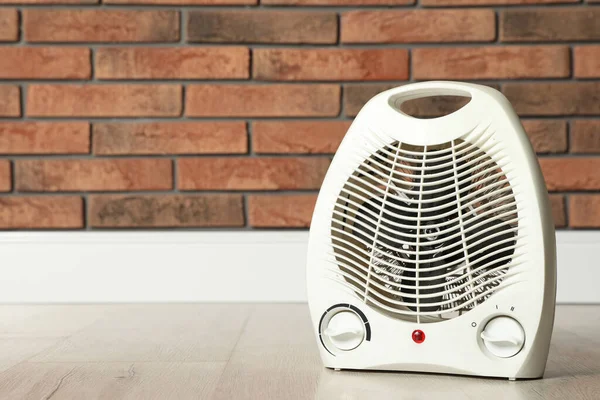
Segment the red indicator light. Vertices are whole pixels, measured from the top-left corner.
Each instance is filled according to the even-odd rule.
[[[414,332],[413,330],[412,337],[413,341],[418,344],[423,343],[426,337],[424,332],[420,330],[415,330]]]

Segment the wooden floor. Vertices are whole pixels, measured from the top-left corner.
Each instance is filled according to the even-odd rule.
[[[510,382],[505,380],[418,374],[331,371],[322,367],[312,333],[306,305],[259,305],[155,304],[151,305],[68,305],[0,306],[0,399],[228,399],[442,399],[446,400],[461,399],[600,399],[600,306],[558,306],[550,355],[544,380]]]

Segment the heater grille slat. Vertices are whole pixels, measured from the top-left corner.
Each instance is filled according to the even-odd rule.
[[[416,231],[421,232],[421,222],[422,204],[424,188],[423,184],[426,171],[427,155],[427,146],[425,146],[423,151],[421,165],[420,177],[418,183],[419,190],[417,204],[417,224]],[[417,322],[420,323],[420,300],[421,298],[419,288],[420,248],[421,235],[417,234],[416,238],[415,249],[415,281],[415,294],[416,292],[415,301],[416,299]],[[377,240],[376,236],[373,243]],[[386,209],[383,206],[382,209]],[[374,244],[373,247],[377,247]]]
[[[348,181],[347,186],[351,187],[354,191],[354,192],[342,189],[350,196],[354,196],[358,192],[368,196],[373,194],[373,192],[368,192],[367,190]],[[481,206],[478,206],[479,198],[476,198],[471,201],[465,203],[465,207],[470,207],[470,211],[465,214],[474,214],[476,209],[474,206],[481,208]],[[502,201],[508,198],[512,198],[512,194],[504,194],[502,191],[503,195],[485,204],[494,205],[500,204],[503,205]],[[402,216],[404,220],[411,221],[416,221],[416,218],[411,216],[405,216],[391,210],[385,213],[391,217]],[[431,217],[421,217],[426,220],[432,220],[446,217],[452,215],[453,211],[449,211],[444,214]],[[403,211],[412,211],[410,207],[406,207],[394,206],[394,210]],[[431,208],[429,212],[434,211],[441,210],[448,207],[441,206],[436,209]],[[394,200],[402,201],[401,199],[393,196],[387,196]],[[410,204],[416,204],[416,202],[410,202]],[[378,191],[374,191],[376,195]],[[386,216],[381,217],[386,219]]]
[[[467,245],[467,239],[465,233],[465,222],[462,213],[463,201],[461,198],[461,193],[458,175],[458,168],[455,149],[455,141],[452,141],[452,147],[451,145],[452,153],[453,171],[455,186],[455,191],[457,207],[457,212],[458,216],[462,247],[464,254],[466,273],[470,287],[469,293],[475,292],[475,288],[473,282],[471,267],[471,263],[469,259],[469,248]],[[455,291],[462,287],[448,283],[449,289],[444,293],[443,291],[442,295],[447,294],[450,296]],[[457,277],[462,278],[460,274]],[[457,298],[454,296],[453,300]],[[450,292],[453,288],[454,290]]]
[[[487,176],[480,181],[462,190],[469,190],[473,189],[475,185],[481,185],[502,177],[505,173],[512,172],[507,170],[506,172],[500,172]],[[446,191],[450,188],[455,187],[455,179],[448,180],[449,184],[440,188],[430,191],[429,194],[434,194]],[[380,179],[375,176],[382,176],[379,171],[369,166],[362,165],[358,168],[364,167],[374,174],[372,178],[374,182],[383,183]],[[465,179],[470,180],[480,178],[486,173],[481,172],[473,175],[463,174],[460,179],[460,183],[464,183]],[[421,201],[424,203],[432,203],[451,198],[455,195],[452,193],[426,201]],[[407,195],[412,194],[419,194],[412,191],[407,190],[403,193]],[[475,192],[468,194],[467,198],[473,197],[477,195]],[[375,190],[380,191],[377,187],[370,186]],[[351,180],[356,180],[356,177],[350,177]],[[398,183],[393,180],[390,181],[395,184]],[[499,167],[507,166],[500,164]],[[498,185],[498,182],[494,183]],[[489,185],[487,188],[491,188]],[[392,197],[396,197],[393,194]]]
[[[379,132],[368,132],[364,139],[378,150],[372,154],[354,154],[352,158],[358,165],[341,190],[332,211],[332,222],[330,230],[331,263],[337,266],[327,269],[327,276],[347,288],[365,303],[391,315],[420,323],[441,321],[463,314],[483,302],[508,282],[506,278],[517,274],[525,256],[519,212],[523,207],[514,196],[518,182],[508,182],[510,161],[490,130],[483,128],[455,140],[437,145],[417,146],[400,143]]]
[[[356,224],[356,225],[364,228],[368,228],[366,221],[375,222],[368,213],[363,222],[348,214],[353,212],[352,208],[343,205],[336,206],[343,211],[333,210],[334,214]],[[382,222],[387,222],[389,227],[382,226],[380,229],[381,236],[384,237],[395,234],[393,228],[405,228],[408,226],[404,225],[396,224],[392,221],[382,219]],[[478,234],[488,233],[487,232],[492,229],[488,228],[481,230],[477,230],[479,228],[486,223],[485,221],[481,221],[465,229],[465,233],[470,233],[476,229]],[[508,211],[500,212],[496,210],[490,210],[478,215],[485,216],[484,214],[492,214],[496,213],[499,217],[508,218],[514,215],[513,211],[509,209]],[[435,245],[443,243],[446,239],[453,239],[461,235],[459,233],[455,233],[443,239],[431,239],[429,242],[430,245]],[[450,234],[451,229],[441,230],[436,234],[436,237],[447,234]],[[510,223],[518,223],[519,219],[513,218],[513,219],[506,222]],[[354,202],[347,202],[351,205],[358,205]],[[401,244],[405,243],[398,239],[395,239]],[[416,235],[407,235],[407,237],[416,237]],[[429,239],[431,235],[422,235]]]
[[[357,220],[357,216],[344,213],[334,210],[333,213],[346,221],[341,220],[338,224],[350,229],[357,233],[369,234],[368,228],[364,228],[370,224],[367,224],[368,218],[362,218],[362,220]],[[435,233],[424,234],[420,236],[429,239],[434,235],[450,235],[450,232],[456,232],[450,236],[437,240],[431,239],[429,245],[434,245],[445,242],[449,239],[453,239],[460,235],[455,227],[444,230],[435,231]],[[510,217],[514,215],[513,207],[517,204],[512,202],[498,207],[497,209],[493,209],[477,214],[480,218],[496,214],[507,209],[503,216]],[[409,238],[416,238],[418,235],[405,236],[404,240],[400,238],[394,238],[382,232],[385,231],[393,231],[388,228],[381,228],[377,237],[384,239],[394,240],[398,245],[411,245],[412,241],[405,239]],[[481,234],[483,231],[475,231],[475,225],[467,227],[470,234],[472,232],[471,238],[473,239]],[[421,252],[421,254],[433,254],[439,252],[435,249]],[[417,253],[408,249],[403,249],[404,254],[414,255]],[[444,225],[434,224],[430,224],[428,229],[434,229]],[[477,226],[485,226],[485,221],[479,221]],[[450,223],[459,223],[459,219],[449,220]],[[349,220],[356,221],[355,225],[347,224]],[[484,228],[485,232],[493,229],[492,227]],[[412,228],[411,226],[406,224],[402,226]],[[509,228],[514,232],[518,228]],[[407,260],[400,257],[398,260],[405,261]],[[380,222],[386,221],[383,217]],[[514,217],[511,221],[517,221]],[[473,215],[475,213],[470,213],[469,216]],[[373,239],[376,243],[378,239]]]
[[[364,297],[364,301],[366,302],[369,295],[369,287],[371,274],[371,270],[374,260],[374,255],[376,251],[375,246],[372,246],[369,265],[369,269],[366,282]],[[389,176],[384,195],[383,200],[384,204],[387,198],[389,191],[394,168],[395,168],[399,149],[398,146],[396,153]],[[376,226],[375,238],[378,236],[381,225],[381,218],[384,212],[384,208],[381,208]]]
[[[346,197],[343,202],[347,204],[346,206],[343,204],[338,202],[337,207],[345,210],[344,215],[350,215],[353,209],[349,209],[347,205],[352,205],[355,207],[360,207],[361,205],[353,200],[349,197]],[[363,201],[363,205],[366,204],[374,207],[378,207],[367,198],[357,193],[354,193],[342,188],[342,193],[348,196],[353,196],[357,199]],[[411,228],[413,226],[395,222],[382,216],[382,221],[391,226],[399,228]],[[502,204],[496,208],[496,211],[500,210],[504,210],[510,207],[512,211],[512,206],[516,206],[517,203],[512,202],[510,203]],[[481,211],[481,208],[473,208],[472,213],[477,213],[477,215],[483,216],[487,213],[493,212],[494,210]],[[364,209],[365,213],[362,215],[374,215],[371,211]],[[408,233],[403,236],[410,237],[416,237],[416,234],[408,234]],[[511,215],[515,213],[510,210]],[[395,215],[388,213],[392,217]],[[336,212],[335,208],[332,212]],[[365,192],[363,193],[367,194],[369,193]],[[394,216],[398,217],[398,214]]]
[[[387,290],[394,294],[396,289],[411,289],[412,287],[408,285],[404,285],[393,281],[395,279],[401,279],[402,275],[391,273],[387,270],[376,267],[374,268],[382,277],[375,278],[385,283],[386,287],[384,290]],[[442,277],[450,277],[450,280],[441,284],[428,286],[428,289],[439,288],[441,289],[439,293],[444,294],[449,294],[453,289],[448,289],[448,285],[459,285],[462,280],[465,286],[471,281],[464,281],[459,277],[455,277],[453,273],[447,273]],[[357,268],[361,271],[367,272],[366,268],[360,265],[350,258],[338,253],[334,256],[338,258],[337,262],[330,261],[335,264],[338,262],[342,264],[346,267]],[[472,271],[478,274],[478,278],[472,278],[472,280],[476,280],[487,274],[496,272],[504,266],[494,268],[490,268],[490,262],[487,265],[478,267]],[[507,256],[498,258],[495,262],[512,260],[527,254],[525,252],[517,253],[513,256]],[[525,261],[514,261],[510,266],[518,265]],[[434,297],[438,295],[438,294],[423,295],[423,297]],[[411,298],[415,298],[414,295],[405,294],[404,297]],[[339,271],[339,273],[344,274],[344,271]],[[484,273],[480,271],[485,270]]]
[[[494,279],[500,280],[509,275],[508,273],[504,273],[498,268],[486,272],[485,277],[482,273],[482,279],[490,277],[486,282],[490,283],[494,283]],[[435,303],[428,303],[428,307],[435,306],[444,306],[455,302],[461,298],[470,295],[476,291],[476,289],[470,289],[472,290],[465,291],[464,294],[453,297],[452,299]],[[383,285],[374,281],[370,283],[375,286],[380,290],[374,292],[375,296],[381,297],[381,293],[387,292],[387,296],[395,296],[395,291],[390,289]],[[473,282],[468,281],[460,285],[452,286],[447,290],[440,294],[447,295],[456,295],[457,288],[460,286],[465,287],[471,286]],[[339,273],[351,281],[354,281],[357,285],[361,285],[360,279],[349,274],[343,271],[334,271],[332,268],[330,271]],[[394,300],[390,300],[391,303],[402,306],[410,306],[413,304],[411,303]],[[433,295],[427,296],[419,296],[423,299],[438,297],[437,292],[434,297]]]
[[[402,170],[393,171],[395,176],[401,177],[401,180],[392,176],[392,182],[397,183],[406,183],[406,179],[412,179],[424,169],[427,170],[432,170],[429,167],[413,166],[407,163],[416,161],[414,159],[409,161],[397,159],[397,161],[402,163]],[[392,171],[386,164],[382,156],[376,153],[371,156],[368,160],[370,164],[363,164],[362,167],[371,169],[373,172],[378,173],[379,169],[385,171],[386,178]],[[466,163],[460,166],[460,170],[464,170],[486,158],[497,154],[500,150],[496,142],[496,145],[491,146],[486,150],[485,154],[480,154],[478,158],[471,159]],[[438,165],[436,169],[441,169],[454,166],[451,156],[449,156],[450,161],[446,163]],[[427,177],[434,178],[446,175],[443,171],[442,173],[429,173]],[[436,186],[442,183],[451,182],[452,178],[448,178],[444,181],[435,182]],[[473,151],[475,149],[471,149],[469,151],[465,151],[462,155],[456,155],[457,157],[461,157],[465,154]],[[355,159],[360,159],[360,157],[355,156]],[[428,185],[433,186],[434,182]],[[461,172],[461,176],[465,173]],[[375,167],[370,167],[371,164]],[[427,186],[426,182],[424,185]],[[416,173],[411,173],[413,171]]]
[[[496,142],[490,142],[489,140],[493,133],[491,130],[484,129],[478,133],[464,135],[469,137],[468,141],[464,141],[458,145],[456,151],[457,155],[462,155],[470,152],[476,149],[485,150],[487,153],[490,149],[485,146],[493,146],[497,144]],[[387,146],[395,140],[381,132],[370,130],[369,135],[364,137],[364,141],[375,147],[381,148],[378,154],[368,154],[376,159],[385,160],[385,155],[394,157],[395,150]],[[422,150],[418,151],[409,151],[400,147],[397,160],[401,162],[412,162],[422,156]],[[429,149],[428,156],[435,157],[439,161],[451,160],[451,151],[448,147],[440,150]],[[407,166],[407,169],[413,169],[420,170],[421,166]]]
[[[488,256],[493,255],[494,251],[493,249],[500,245],[508,245],[502,247],[502,251],[510,249],[514,250],[518,246],[508,246],[511,242],[512,237],[508,239],[500,240],[481,248],[472,254],[474,257],[484,253]],[[404,262],[410,262],[410,259],[400,258],[392,255],[388,255],[385,257],[376,261],[381,264],[394,268],[400,271],[411,270],[397,264]],[[421,269],[424,272],[433,272],[442,270],[446,268],[455,267],[465,261],[467,260],[464,257],[453,260],[452,262],[446,262],[437,267]],[[481,239],[477,244],[492,241],[500,236],[497,234],[494,236]],[[365,254],[364,250],[359,250],[359,246],[353,245],[350,241],[345,241],[345,245],[356,249],[361,253]],[[439,258],[432,261],[439,262],[446,261],[451,256]],[[430,264],[431,260],[424,261],[420,264]],[[390,251],[394,251],[393,249],[389,250],[382,247],[381,251],[386,252],[386,250]],[[339,238],[334,238],[334,240],[342,242]],[[416,280],[411,278],[404,278],[410,280]],[[366,246],[371,246],[367,244],[361,243]],[[456,252],[452,255],[461,254]],[[387,258],[391,261],[386,261]],[[379,243],[375,243],[377,246]],[[423,280],[427,280],[424,277]]]
[[[353,229],[355,233],[368,234],[368,225],[362,221],[353,216],[349,216],[334,210],[334,214],[342,217],[347,220],[339,223],[344,227]],[[388,234],[384,234],[383,231],[389,228],[380,228],[377,236],[385,240],[392,240],[400,247],[406,245],[410,246],[413,242],[398,239]],[[473,241],[477,237],[494,230],[492,226],[477,231],[473,225],[464,233],[470,233],[470,237]],[[448,239],[454,239],[462,236],[461,232],[452,229],[453,234],[442,239],[438,240],[430,240],[429,245],[432,246],[445,243]],[[437,249],[423,251],[419,254],[434,254],[438,253]],[[402,249],[404,254],[412,255],[416,255],[417,251],[406,250]],[[429,261],[438,261],[454,254],[447,254],[443,257],[440,257]],[[385,247],[385,244],[375,238],[375,243]],[[491,237],[494,238],[503,232],[494,232]],[[431,234],[420,236],[426,239],[431,238]],[[518,228],[511,228],[507,231],[516,232]],[[449,231],[443,231],[439,230],[439,235],[442,235]],[[409,260],[398,257],[398,261],[407,261]],[[478,241],[474,244],[480,244],[483,239],[477,239]],[[487,215],[494,214],[494,210],[490,210]],[[478,222],[479,226],[484,225],[486,222]],[[428,225],[430,229],[437,225]],[[355,223],[350,225],[348,221]],[[510,220],[511,224],[515,219]]]

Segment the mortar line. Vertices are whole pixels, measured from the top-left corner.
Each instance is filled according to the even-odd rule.
[[[9,175],[10,184],[11,186],[9,191],[5,193],[1,193],[3,194],[0,196],[4,196],[7,193],[16,193],[16,186],[15,167],[16,169],[15,163],[13,160],[9,160],[10,176]]]
[[[95,55],[96,49],[92,48],[90,48],[90,81],[96,81],[95,61],[96,53]]]
[[[244,220],[244,228],[248,229],[253,227],[251,227],[249,219],[250,219],[249,212],[248,195],[249,194],[245,193],[242,196],[242,209]]]
[[[454,5],[446,5],[424,6],[419,2],[411,4],[397,4],[379,5],[375,4],[357,5],[306,5],[289,4],[272,5],[258,4],[253,5],[241,4],[224,5],[190,4],[117,4],[95,3],[69,4],[23,4],[17,3],[0,5],[0,9],[5,8],[19,8],[51,11],[56,10],[93,10],[150,11],[154,10],[163,11],[256,11],[260,12],[273,11],[286,11],[292,13],[301,13],[305,12],[324,13],[355,11],[379,11],[386,12],[398,10],[404,11],[413,9],[427,11],[445,10],[466,11],[472,9],[489,9],[497,11],[509,10],[534,11],[553,9],[563,9],[598,8],[600,4],[581,1],[577,3],[557,3],[535,4],[530,3],[514,4],[498,4],[494,5],[486,4]]]
[[[166,117],[142,117],[138,118],[132,117],[106,117],[102,118],[94,117],[72,117],[74,118],[62,117],[53,118],[49,117],[4,117],[0,118],[0,123],[31,122],[44,122],[49,123],[88,122],[92,124],[107,123],[161,123],[172,122],[207,123],[253,121],[292,122],[292,121],[305,122],[323,122],[335,120],[350,121],[354,119],[354,115],[343,115],[339,118],[336,114],[331,116],[323,117],[314,116],[310,117],[291,116],[289,117],[253,117],[243,116],[221,117],[182,117],[178,118]],[[520,116],[520,120],[546,120],[550,121],[555,120],[573,120],[571,121],[586,120],[595,121],[600,120],[600,115],[550,115],[529,114]],[[68,156],[71,154],[55,154]],[[28,154],[15,154],[24,156]],[[202,152],[197,155],[205,155]]]
[[[89,215],[90,211],[89,210],[89,204],[88,193],[83,191],[82,196],[82,210],[83,216],[82,214],[83,222],[83,229],[88,231],[92,229],[91,228],[89,221],[90,220]]]
[[[179,33],[180,37],[178,43],[182,45],[183,45],[187,44],[185,40],[187,35],[187,11],[181,10],[179,10]]]
[[[251,156],[255,156],[257,155],[254,151],[254,142],[253,123],[249,120],[247,121],[246,122],[246,134],[248,146],[246,154]]]
[[[328,85],[333,86],[343,84],[361,86],[395,84],[401,85],[408,83],[408,80],[397,79],[387,80],[300,80],[293,81],[289,80],[259,80],[250,78],[230,79],[154,79],[147,78],[141,79],[98,80],[94,81],[87,79],[2,79],[0,85],[31,84],[65,86],[85,84],[93,84],[89,86],[111,86],[130,85],[147,86],[166,85],[179,86],[188,84],[209,85],[260,86],[313,86]],[[574,82],[571,76],[560,77],[520,78],[512,79],[500,78],[496,79],[484,78],[479,79],[463,78],[462,81],[491,85],[503,83],[532,84],[544,84],[575,83],[582,86],[598,84],[598,78],[580,79]],[[452,79],[450,78],[437,78],[441,79]]]
[[[220,48],[250,46],[254,48],[319,49],[332,49],[336,48],[353,49],[398,49],[439,48],[443,49],[450,48],[511,47],[534,47],[561,46],[565,47],[572,46],[596,46],[598,41],[575,40],[505,41],[475,40],[465,42],[461,41],[451,42],[393,42],[389,43],[373,42],[294,43],[276,42],[271,43],[259,42],[212,42],[192,41],[188,42],[179,40],[169,41],[131,42],[85,41],[77,41],[67,42],[63,41],[43,42],[26,42],[22,40],[20,41],[2,43],[2,47],[19,47],[25,45],[30,48],[58,47],[63,48],[73,47],[86,48],[139,48],[176,47],[182,45],[189,48],[200,47],[208,49],[213,48]]]
[[[564,194],[563,197],[563,201],[565,220],[565,227],[558,229],[573,229],[570,225],[570,195]]]

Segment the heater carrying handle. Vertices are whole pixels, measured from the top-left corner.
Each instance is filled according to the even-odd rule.
[[[422,145],[441,143],[454,139],[463,135],[481,124],[488,125],[490,117],[508,114],[512,109],[507,99],[499,92],[487,86],[466,83],[446,81],[432,81],[415,83],[384,91],[370,100],[364,108],[366,114],[381,128],[402,126],[403,130],[420,133],[411,137],[411,144]],[[471,98],[468,103],[454,112],[435,118],[423,119],[406,114],[400,109],[403,102],[426,97],[451,95]],[[393,129],[388,129],[388,134],[393,137]]]
[[[470,101],[464,106],[452,113],[437,118],[444,118],[449,117],[456,113],[467,115],[479,111],[475,109],[481,109],[482,104],[487,102],[491,97],[495,97],[495,93],[500,93],[492,89],[484,86],[458,82],[444,81],[432,81],[407,85],[391,90],[386,97],[388,105],[398,113],[403,116],[414,119],[419,119],[402,112],[401,107],[404,102],[421,98],[439,96],[456,96],[470,98]]]

